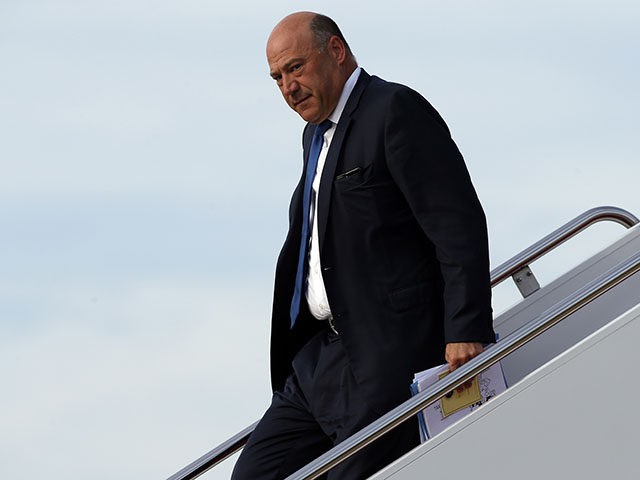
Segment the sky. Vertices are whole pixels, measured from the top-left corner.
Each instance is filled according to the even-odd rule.
[[[300,173],[302,120],[286,106],[269,75],[263,49],[270,30],[285,14],[302,9],[327,13],[339,23],[359,62],[369,73],[410,86],[426,96],[445,118],[464,157],[488,218],[492,269],[586,209],[614,204],[640,216],[638,146],[640,6],[634,1],[396,1],[392,2],[298,1],[240,2],[136,0],[0,0],[0,379],[0,477],[16,479],[164,479],[258,418],[270,401],[268,370],[269,323],[274,265],[285,234],[288,200]],[[620,225],[599,225],[532,266],[543,284],[624,233]],[[496,288],[494,311],[501,311],[517,298],[508,284]],[[202,478],[228,479],[231,461]]]

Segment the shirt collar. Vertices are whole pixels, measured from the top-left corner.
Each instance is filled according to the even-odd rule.
[[[357,67],[352,73],[345,83],[340,97],[336,107],[333,112],[329,115],[328,119],[336,125],[339,121],[348,99],[350,95],[354,88],[359,76],[362,69],[361,67]]]

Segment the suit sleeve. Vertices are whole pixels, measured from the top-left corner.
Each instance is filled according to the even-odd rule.
[[[387,104],[384,129],[385,153],[388,169],[429,241],[434,244],[444,283],[444,327],[446,343],[457,342],[494,342],[492,324],[487,232],[485,216],[474,189],[462,156],[452,139],[445,123],[433,107],[419,94],[409,89],[398,89]]]

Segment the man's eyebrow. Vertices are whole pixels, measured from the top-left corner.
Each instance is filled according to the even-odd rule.
[[[288,69],[291,65],[298,63],[304,62],[306,59],[306,57],[304,57],[300,56],[302,57],[297,57],[289,60],[289,61],[285,63],[283,67],[284,69]]]
[[[271,70],[269,74],[271,78],[274,78],[280,75],[278,72],[285,70],[287,70],[294,64],[301,63],[306,61],[307,57],[303,56],[299,56],[301,57],[296,57],[289,60],[280,68],[277,69],[277,71]]]

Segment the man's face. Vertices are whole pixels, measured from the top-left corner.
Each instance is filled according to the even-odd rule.
[[[315,43],[310,28],[303,26],[283,26],[274,30],[267,44],[267,57],[271,76],[276,82],[287,104],[306,121],[316,124],[320,123],[332,113],[338,102],[344,84],[337,54],[330,46],[321,51]]]

